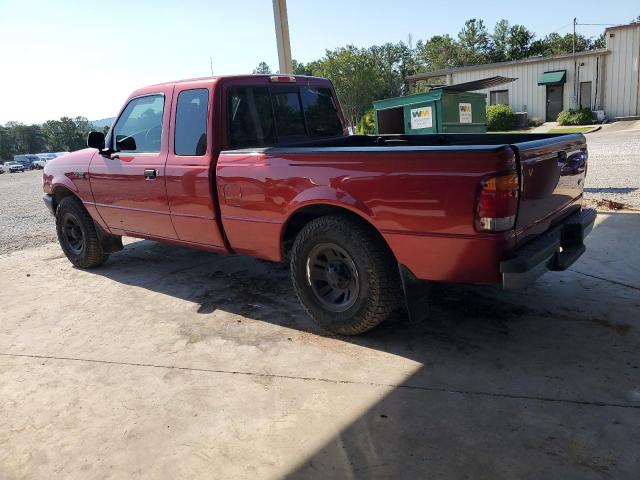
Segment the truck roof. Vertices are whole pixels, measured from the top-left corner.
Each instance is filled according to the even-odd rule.
[[[187,83],[191,84],[196,83],[200,83],[205,84],[214,83],[222,79],[255,79],[262,78],[267,79],[274,76],[288,76],[295,77],[297,80],[300,79],[330,82],[326,78],[302,75],[260,74],[239,74],[235,75],[224,75],[201,77],[163,82],[139,88],[132,93],[130,97],[151,93],[153,89],[159,86],[178,85]]]

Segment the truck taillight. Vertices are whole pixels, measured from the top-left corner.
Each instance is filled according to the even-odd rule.
[[[505,175],[495,176],[483,179],[481,183],[477,201],[476,220],[476,227],[478,230],[498,232],[508,230],[514,227],[517,212],[518,204],[519,180],[516,171]]]

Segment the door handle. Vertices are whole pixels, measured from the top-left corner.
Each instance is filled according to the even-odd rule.
[[[158,172],[157,169],[145,169],[144,172],[144,176],[145,180],[155,180],[157,177]]]

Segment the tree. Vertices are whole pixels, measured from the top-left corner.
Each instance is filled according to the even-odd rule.
[[[343,112],[348,125],[354,128],[366,110],[370,109],[372,103],[384,89],[384,82],[380,71],[372,54],[367,49],[360,49],[352,45],[332,50],[327,50],[324,57],[313,64],[313,70],[315,74],[328,78],[333,81],[335,87],[343,108]]]
[[[606,39],[604,31],[603,33],[596,38],[593,43],[593,49],[602,49],[606,48]]]
[[[489,35],[483,21],[478,19],[471,19],[466,21],[464,26],[458,35],[458,42],[460,59],[463,65],[473,65],[485,63],[489,56]]]
[[[416,45],[416,49],[415,56],[418,63],[418,68],[425,71],[433,71],[451,67],[460,66],[462,62],[459,57],[459,50],[457,42],[449,35],[434,36],[425,42],[420,40]]]
[[[406,44],[400,42],[396,44],[389,43],[379,46],[373,46],[368,50],[375,61],[382,74],[383,87],[380,93],[380,97],[392,97],[399,96],[406,92],[405,80],[407,76],[415,73],[416,69],[413,53]]]
[[[311,76],[313,75],[312,64],[305,64],[294,59],[292,61],[292,66],[293,74],[296,75],[306,75]]]
[[[509,46],[509,41],[510,27],[509,23],[506,19],[502,19],[496,23],[493,33],[491,37],[489,52],[489,60],[493,62],[499,62],[507,60],[507,53]]]
[[[37,153],[44,150],[45,145],[45,141],[41,127],[38,125],[27,125],[17,122],[7,122],[6,127],[11,131],[8,136],[10,151],[8,157],[17,154]]]
[[[258,64],[258,66],[253,70],[252,74],[270,74],[272,73],[271,69],[267,63],[263,61]]]
[[[508,60],[516,60],[526,58],[530,53],[531,43],[536,36],[523,25],[514,25],[509,29],[508,41],[507,56]]]
[[[543,39],[532,42],[530,49],[530,54],[545,56],[567,54],[572,53],[574,37],[572,33],[568,33],[562,36],[555,32],[548,35]],[[590,38],[580,34],[576,34],[575,52],[578,52],[593,49],[594,45]]]
[[[63,117],[58,120],[49,120],[43,124],[42,129],[46,142],[46,146],[49,151],[73,151],[86,147],[86,139],[89,132],[94,129],[93,125],[84,117],[77,117],[73,119],[69,117]]]
[[[0,161],[8,160],[13,158],[16,153],[15,140],[14,130],[8,126],[0,126]]]

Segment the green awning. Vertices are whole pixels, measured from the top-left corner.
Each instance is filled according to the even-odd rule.
[[[538,81],[538,85],[560,85],[566,83],[566,70],[555,71],[542,73],[539,77]]]

